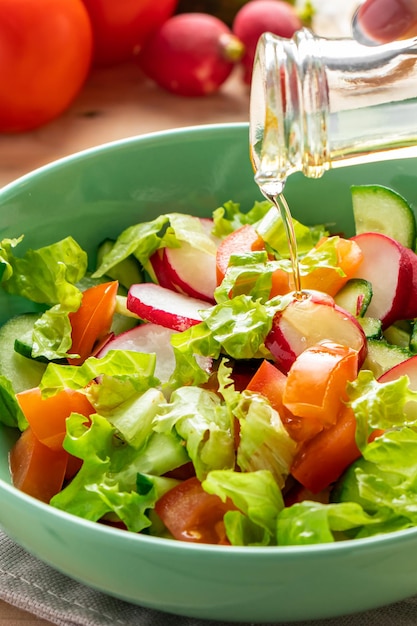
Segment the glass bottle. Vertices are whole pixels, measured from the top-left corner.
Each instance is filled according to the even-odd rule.
[[[344,165],[349,161],[376,160],[385,152],[417,145],[417,38],[371,47],[363,45],[352,39],[327,39],[316,36],[307,29],[302,29],[289,41],[266,32],[259,41],[253,69],[250,109],[250,134],[251,154],[256,180],[265,194],[274,197],[281,193],[286,179],[291,173],[299,171],[312,178],[320,177],[328,168]]]

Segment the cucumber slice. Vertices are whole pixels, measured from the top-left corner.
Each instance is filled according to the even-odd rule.
[[[0,329],[0,374],[6,377],[11,383],[15,392],[16,393],[39,385],[39,383],[46,368],[46,363],[23,356],[15,351],[14,346],[16,338],[21,339],[28,336],[32,331],[34,323],[39,316],[39,313],[27,313],[12,318],[5,323]]]
[[[364,332],[367,339],[382,339],[382,325],[381,321],[377,318],[367,317],[361,317],[357,318],[362,327]]]
[[[372,286],[370,282],[364,279],[358,278],[347,280],[347,283],[339,290],[334,299],[337,305],[356,317],[363,317],[368,307],[372,297]]]
[[[127,289],[133,284],[141,283],[143,278],[138,261],[133,256],[129,256],[113,267],[108,270],[107,274],[111,279],[120,281],[118,283]],[[110,252],[114,245],[114,240],[106,239],[99,245],[97,253],[97,269],[100,265],[105,255]]]
[[[414,250],[416,245],[416,218],[413,210],[407,201],[395,191],[381,185],[360,185],[351,187],[353,210],[356,234],[361,234],[367,232],[378,232],[391,237],[403,245]]]
[[[384,338],[390,343],[409,350],[410,349],[411,335],[411,326],[409,325],[398,323],[394,323],[383,331]]]
[[[387,371],[398,364],[413,356],[409,350],[389,343],[383,339],[368,339],[368,352],[362,368],[363,369],[371,370],[376,378],[378,378]]]

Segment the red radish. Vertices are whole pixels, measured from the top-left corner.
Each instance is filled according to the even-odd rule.
[[[409,386],[412,391],[417,391],[417,354],[396,365],[387,371],[378,378],[378,382],[384,383],[393,381],[405,375],[409,377],[410,382]],[[415,415],[415,408],[407,403],[406,402],[404,409],[405,413],[412,417]]]
[[[406,319],[405,312],[405,307],[409,300],[412,289],[412,270],[411,263],[407,249],[398,242],[390,237],[380,233],[369,232],[357,235],[353,238],[363,252],[363,260],[354,277],[368,280],[372,286],[373,295],[366,312],[366,316],[377,318],[381,320],[383,328],[386,328],[397,320]]]
[[[230,75],[236,63],[243,56],[243,47],[241,43],[221,20],[211,15],[203,13],[182,13],[169,18],[151,37],[139,56],[139,62],[145,74],[163,88],[178,95],[193,97],[206,95],[216,92]]]
[[[249,84],[251,80],[252,70],[257,42],[260,36],[265,32],[270,32],[284,38],[291,38],[298,29],[302,28],[303,24],[294,7],[284,0],[251,0],[245,4],[237,13],[232,26],[232,30],[235,35],[245,46],[245,51],[242,61],[244,69],[244,81]]]
[[[417,317],[417,254],[412,250],[408,248],[404,248],[405,252],[410,262],[411,266],[411,286],[408,295],[407,303],[403,302],[403,310],[402,315],[404,319],[413,319]]]
[[[285,309],[277,313],[274,318],[272,328],[264,343],[270,351],[277,365],[286,374],[295,360],[306,348],[311,347],[325,340],[351,347],[358,352],[359,366],[363,363],[367,351],[365,334],[360,324],[352,315],[336,305],[331,297],[319,292],[307,292],[308,296],[301,299],[294,298]]]
[[[166,382],[174,370],[175,364],[173,349],[170,343],[170,338],[176,331],[154,324],[141,324],[111,339],[110,339],[96,356],[101,359],[111,350],[123,350],[156,354],[156,365],[155,376],[162,382]]]
[[[211,305],[207,302],[190,297],[152,283],[142,283],[140,284],[132,285],[128,292],[127,301],[127,309],[136,314],[141,319],[178,331],[183,331],[191,326],[201,322],[200,310],[209,308]]]
[[[417,355],[415,355],[394,366],[387,371],[378,378],[378,381],[382,383],[393,381],[397,379],[402,376],[407,375],[410,380],[410,389],[417,391]]]
[[[156,277],[160,285],[188,295],[192,297],[214,303],[214,291],[216,287],[216,272],[215,257],[184,242],[180,248],[164,248],[157,251],[150,259]]]
[[[191,245],[186,242],[182,242],[179,248],[162,248],[156,251],[150,258],[150,263],[155,279],[161,286],[180,293],[184,293],[192,297],[214,303],[214,291],[217,285],[216,276],[216,262],[215,251],[220,240],[211,234],[213,227],[213,220],[209,218],[199,218],[200,223],[205,235],[215,244],[212,254],[205,250]]]
[[[157,324],[149,323],[143,323],[121,334],[110,339],[97,355],[98,358],[104,357],[110,350],[122,350],[149,353],[154,353],[156,356],[155,376],[163,383],[168,381],[175,368],[175,359],[173,349],[170,341],[172,336],[178,332]],[[201,368],[208,372],[212,370],[212,358],[197,356],[197,360]]]

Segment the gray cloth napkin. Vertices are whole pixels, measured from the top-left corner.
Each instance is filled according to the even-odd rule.
[[[0,531],[0,599],[60,626],[219,626],[220,622],[176,616],[144,608],[116,599],[85,586],[60,573],[29,554]],[[323,620],[317,620],[297,622],[298,626],[415,626],[417,622],[417,596],[389,606],[355,615]],[[229,624],[229,626],[245,626],[241,623]]]

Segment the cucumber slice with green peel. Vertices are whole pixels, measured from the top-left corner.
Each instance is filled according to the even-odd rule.
[[[47,365],[46,363],[34,359],[28,358],[16,352],[14,348],[15,340],[28,337],[32,330],[35,322],[39,315],[38,313],[27,313],[12,318],[5,323],[0,329],[0,374],[8,379],[12,385],[15,393],[34,387],[38,386]]]
[[[409,350],[410,346],[412,332],[411,325],[405,325],[398,323],[394,323],[383,331],[383,335],[386,340],[390,343]]]
[[[362,327],[364,332],[367,339],[382,339],[382,324],[380,320],[376,318],[368,317],[360,317],[356,318]]]
[[[413,210],[407,201],[395,191],[382,185],[360,185],[351,187],[353,211],[356,235],[368,232],[375,232],[384,234],[396,240],[404,246],[415,250],[416,244],[416,218]]]
[[[383,339],[368,339],[368,352],[365,360],[362,366],[362,369],[367,370],[371,370],[376,378],[378,378],[387,371],[393,367],[413,356],[410,350],[402,347],[391,344]]]
[[[143,282],[143,276],[141,271],[139,262],[132,256],[129,256],[107,271],[107,275],[113,280],[118,280],[119,284],[127,289],[133,284],[135,284]],[[105,255],[110,252],[114,245],[114,241],[110,239],[106,239],[99,245],[97,253],[97,269],[100,265]]]
[[[355,278],[347,281],[347,282],[339,291],[334,298],[336,304],[356,317],[363,317],[365,314],[372,297],[372,286],[370,282],[364,279],[359,278]]]

